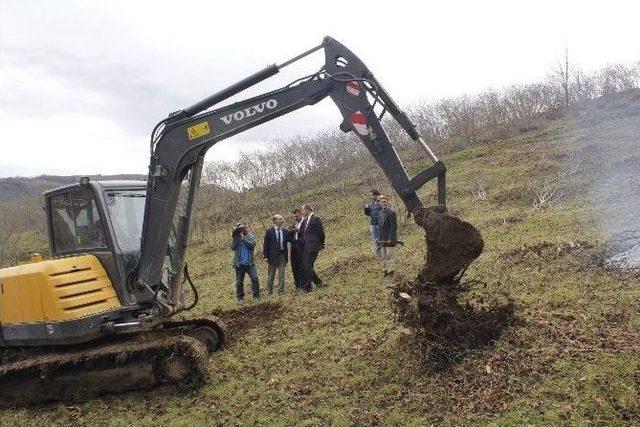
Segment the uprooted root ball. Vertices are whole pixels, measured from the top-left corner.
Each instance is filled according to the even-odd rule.
[[[504,329],[514,322],[514,303],[509,297],[485,297],[465,295],[465,302],[460,302],[461,293],[468,292],[468,288],[463,285],[451,283],[427,284],[409,281],[396,283],[393,289],[391,303],[398,321],[410,331],[406,339],[411,348],[417,352],[426,369],[435,371],[445,369],[458,361],[470,350],[492,345],[500,336]]]

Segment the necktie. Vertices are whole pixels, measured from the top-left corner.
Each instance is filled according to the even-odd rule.
[[[282,238],[281,229],[279,228],[277,228],[276,231],[278,245],[279,245],[281,251],[283,249],[282,242]]]

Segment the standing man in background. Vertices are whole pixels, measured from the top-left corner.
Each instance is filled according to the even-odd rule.
[[[250,232],[250,226],[248,222],[240,222],[235,225],[232,232],[232,238],[230,248],[234,251],[233,264],[236,274],[236,296],[239,304],[244,301],[244,277],[247,273],[251,280],[251,286],[254,300],[260,297],[259,281],[255,265],[254,255],[254,251],[256,244],[256,238]]]
[[[302,213],[305,217],[302,224],[303,231],[303,252],[304,274],[303,289],[307,292],[312,291],[312,282],[318,287],[323,286],[323,283],[316,273],[314,268],[315,262],[320,251],[324,248],[325,240],[325,235],[322,220],[318,216],[314,214],[313,209],[309,204],[305,204],[301,207]]]
[[[303,254],[303,246],[302,235],[304,231],[301,227],[304,219],[300,208],[296,208],[292,213],[293,219],[293,226],[289,230],[290,235],[291,251],[290,261],[296,290],[301,290],[303,286],[304,273]]]
[[[370,233],[373,246],[373,250],[374,254],[378,259],[382,259],[382,253],[379,236],[379,215],[382,208],[380,204],[380,192],[376,189],[372,189],[370,193],[370,201],[364,207],[364,214],[370,217]]]
[[[397,217],[396,213],[391,207],[388,199],[385,195],[380,197],[380,202],[382,209],[379,215],[380,237],[380,241],[383,266],[383,273],[385,277],[389,276],[393,276],[395,269],[395,247],[398,241],[397,234]]]
[[[272,218],[274,226],[267,230],[265,234],[263,246],[263,255],[265,260],[268,264],[267,285],[267,291],[269,295],[273,295],[273,288],[276,270],[278,274],[278,294],[284,294],[285,288],[285,270],[288,259],[288,243],[290,238],[288,229],[283,228],[283,217],[276,213]]]

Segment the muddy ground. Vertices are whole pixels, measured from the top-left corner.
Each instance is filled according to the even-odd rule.
[[[267,301],[259,304],[243,306],[231,310],[215,311],[212,314],[221,319],[227,327],[229,342],[232,343],[239,339],[251,330],[257,327],[267,328],[275,321],[282,316],[282,308],[278,302]]]

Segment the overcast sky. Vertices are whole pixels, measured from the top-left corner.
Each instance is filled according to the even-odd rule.
[[[588,71],[613,62],[634,62],[640,60],[640,1],[491,1],[377,2],[225,1],[113,1],[99,2],[0,0],[0,176],[85,173],[146,173],[149,134],[156,121],[272,63],[279,63],[319,43],[324,35],[331,35],[358,54],[403,107],[420,99],[435,99],[542,79],[562,57],[566,43],[572,60]],[[337,127],[341,119],[334,105],[325,99],[320,105],[309,107],[222,142],[209,151],[207,159],[234,159],[238,151],[262,146],[265,141]],[[317,53],[299,65],[293,66],[233,100],[271,90],[321,67],[323,58]]]

